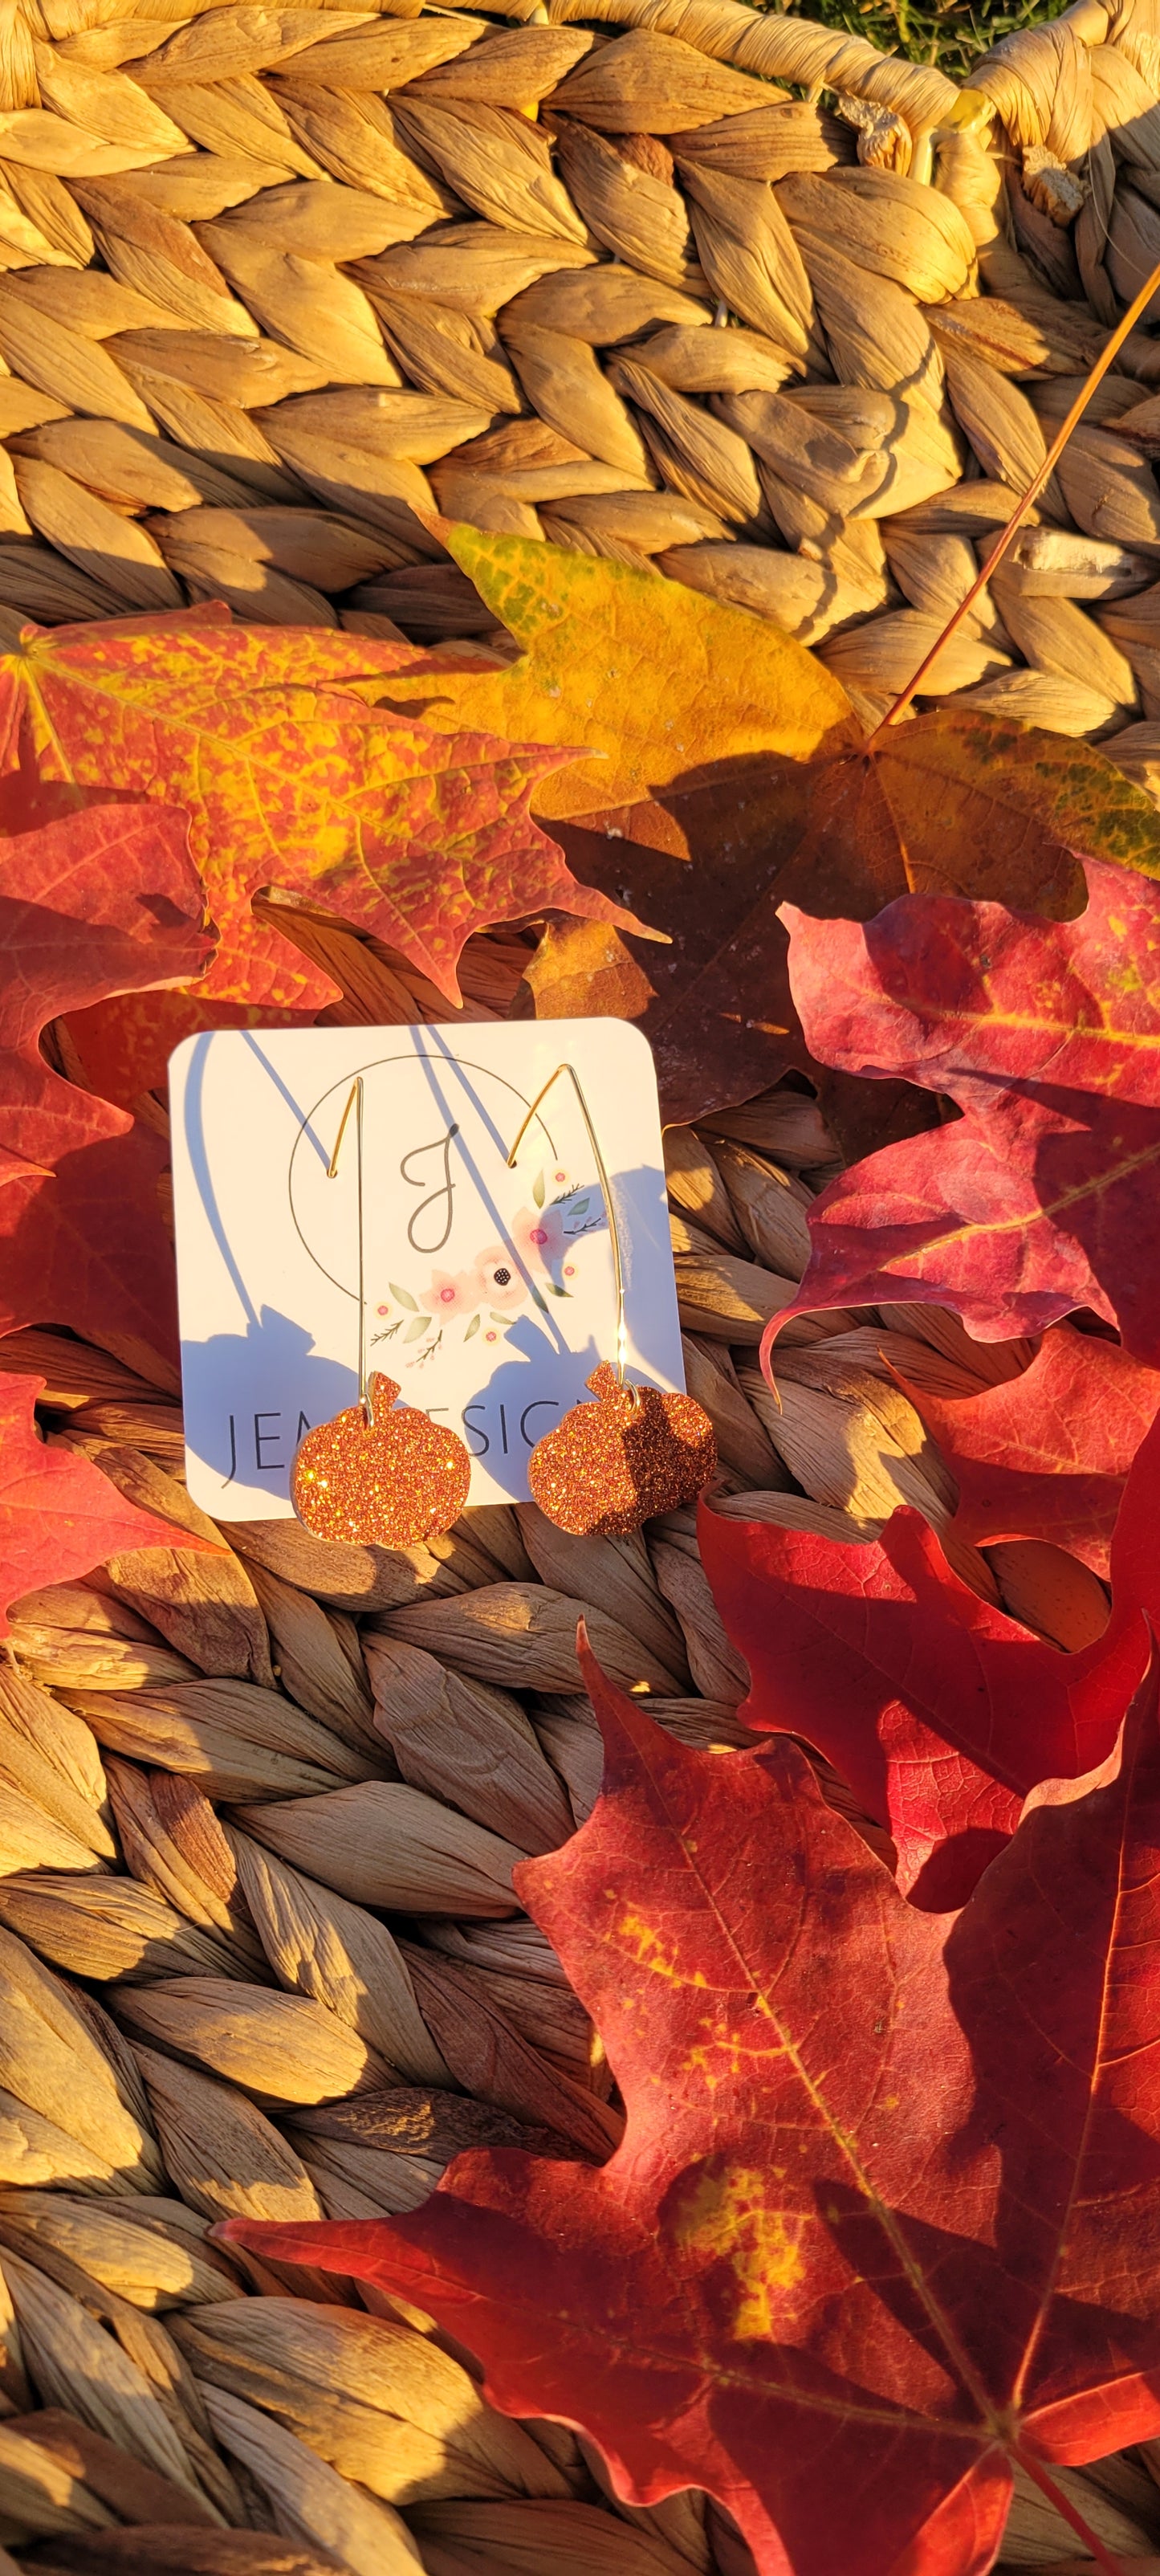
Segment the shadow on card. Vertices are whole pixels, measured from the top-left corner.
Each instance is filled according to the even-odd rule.
[[[289,1468],[303,1433],[357,1400],[357,1373],[316,1351],[310,1333],[274,1308],[264,1307],[242,1335],[216,1335],[203,1342],[183,1344],[183,1377],[191,1445],[211,1478],[220,1480],[219,1502],[227,1505],[236,1487],[239,1500],[266,1491],[273,1500],[287,1495]]]

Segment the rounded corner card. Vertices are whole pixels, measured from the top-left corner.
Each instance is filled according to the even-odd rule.
[[[348,1120],[333,1177],[329,1164],[356,1078],[363,1084],[362,1207],[366,1364],[397,1381],[403,1399],[457,1430],[472,1454],[471,1504],[524,1500],[530,1449],[583,1395],[590,1370],[616,1355],[617,1307],[613,1250],[599,1169],[573,1082],[563,1076],[528,1117],[555,1068],[570,1064],[582,1088],[610,1183],[624,1272],[625,1359],[632,1372],[668,1389],[684,1386],[655,1073],[641,1032],[615,1019],[391,1028],[211,1031],[182,1042],[170,1062],[170,1091],[188,1484],[191,1498],[220,1521],[290,1517],[289,1472],[298,1440],[358,1397],[359,1168],[355,1119]],[[528,1119],[513,1169],[506,1157]]]

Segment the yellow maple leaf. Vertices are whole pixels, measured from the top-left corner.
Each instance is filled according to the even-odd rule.
[[[435,729],[475,728],[506,740],[588,750],[590,755],[537,782],[535,810],[548,819],[634,802],[680,778],[686,781],[708,762],[773,749],[797,761],[854,747],[862,734],[845,691],[820,662],[767,621],[656,576],[530,540],[440,522],[439,533],[460,566],[523,650],[520,660],[502,669],[473,660],[446,666],[433,687],[432,664],[391,674],[375,694],[393,706],[421,703],[425,725]]]

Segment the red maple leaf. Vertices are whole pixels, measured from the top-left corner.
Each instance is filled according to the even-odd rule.
[[[953,1306],[977,1337],[997,1340],[1036,1332],[1081,1306],[1120,1326],[1125,1347],[1139,1360],[1160,1367],[1160,1306],[1154,1288],[1160,1260],[1160,887],[1132,870],[1086,859],[1088,906],[1078,919],[1061,923],[951,896],[900,897],[868,924],[816,920],[788,906],[791,987],[812,1054],[844,1070],[906,1079],[952,1098],[962,1119],[872,1155],[835,1180],[810,1213],[813,1250],[797,1309],[927,1298]]]
[[[10,1605],[45,1583],[59,1584],[92,1570],[117,1553],[143,1550],[206,1549],[207,1542],[128,1502],[91,1461],[71,1448],[49,1446],[36,1434],[33,1408],[45,1380],[0,1374],[0,1635],[7,1632]]]
[[[0,774],[10,817],[41,820],[46,796],[106,789],[183,806],[220,944],[201,990],[206,999],[315,1011],[337,997],[332,982],[251,910],[251,893],[273,883],[388,939],[457,1004],[456,962],[468,936],[491,925],[555,907],[640,928],[620,905],[576,883],[558,847],[532,820],[528,804],[535,784],[570,757],[562,749],[522,748],[475,730],[434,731],[417,711],[367,705],[360,693],[400,670],[430,675],[430,692],[453,667],[401,645],[338,632],[237,625],[220,606],[24,634],[19,654],[0,657]]]
[[[801,1735],[827,1757],[897,1844],[900,1885],[921,1906],[941,1911],[964,1901],[995,1853],[1016,1829],[1023,1800],[1044,1778],[1077,1778],[1105,1759],[1148,1657],[1147,1618],[1160,1625],[1160,1560],[1154,1540],[1160,1501],[1160,1425],[1142,1445],[1128,1482],[1112,1548],[1113,1606],[1104,1634],[1080,1653],[1066,1654],[972,1592],[950,1569],[931,1530],[914,1510],[899,1509],[874,1544],[849,1544],[771,1524],[733,1520],[703,1505],[699,1517],[701,1556],[729,1635],[749,1664],[752,1688],[743,1712],[747,1724]]]
[[[587,1677],[607,1745],[604,1791],[589,1823],[559,1852],[521,1867],[518,1885],[602,2032],[629,2114],[623,2144],[601,2170],[494,2150],[461,2156],[423,2207],[393,2221],[281,2227],[230,2221],[221,2234],[280,2260],[323,2264],[412,2298],[482,2359],[488,2396],[505,2412],[558,2417],[583,2427],[605,2451],[621,2496],[648,2505],[688,2485],[706,2488],[734,2512],[765,2576],[982,2575],[1000,2540],[1016,2458],[1051,2492],[1050,2462],[1080,2463],[1160,2430],[1160,2352],[1155,2249],[1160,2240],[1160,2159],[1154,2073],[1159,2036],[1160,1750],[1154,1686],[1142,1690],[1107,1775],[1045,1793],[957,1918],[917,1913],[849,1825],[826,1808],[796,1745],[725,1755],[687,1751],[587,1663]]]
[[[39,1048],[42,1030],[57,1015],[123,991],[164,987],[197,975],[212,944],[203,929],[203,895],[186,847],[186,817],[162,805],[93,807],[0,843],[0,945],[5,961],[0,1020],[0,1334],[30,1324],[65,1324],[157,1377],[157,1352],[174,1346],[173,1260],[158,1208],[158,1181],[168,1159],[160,1139],[130,1116],[51,1072]]]
[[[963,1397],[936,1394],[897,1373],[952,1470],[960,1491],[953,1532],[966,1545],[1020,1536],[1051,1541],[1079,1557],[1102,1577],[1108,1573],[1110,1540],[1132,1460],[1160,1408],[1160,1374],[1139,1364],[1119,1345],[1063,1322],[1050,1329],[1029,1366],[1014,1379]]]

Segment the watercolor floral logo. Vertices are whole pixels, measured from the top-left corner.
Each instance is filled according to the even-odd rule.
[[[394,1340],[418,1346],[405,1367],[421,1366],[434,1355],[448,1332],[462,1322],[464,1343],[481,1333],[486,1343],[496,1343],[528,1308],[548,1314],[548,1299],[570,1297],[575,1266],[570,1257],[577,1240],[606,1224],[603,1194],[598,1183],[572,1184],[565,1170],[538,1174],[532,1190],[533,1206],[521,1209],[512,1221],[506,1241],[484,1245],[468,1268],[454,1273],[434,1268],[426,1285],[416,1289],[391,1281],[389,1300],[376,1305],[378,1328],[371,1335],[373,1345]]]

